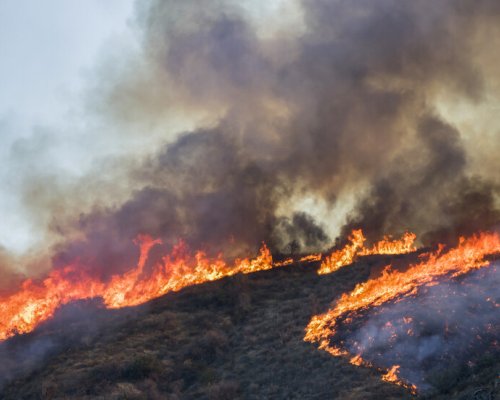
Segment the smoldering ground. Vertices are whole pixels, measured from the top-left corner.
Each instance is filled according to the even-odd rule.
[[[352,354],[361,354],[364,359],[378,367],[389,368],[394,365],[400,365],[399,377],[415,385],[423,392],[436,390],[443,392],[452,389],[466,376],[472,375],[478,366],[494,363],[498,358],[499,351],[497,342],[499,333],[498,297],[499,271],[497,262],[489,267],[469,274],[462,278],[443,282],[435,286],[421,288],[416,296],[371,310],[357,321],[344,327],[336,340],[345,340],[345,344]]]

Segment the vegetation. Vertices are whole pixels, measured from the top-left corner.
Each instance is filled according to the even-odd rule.
[[[32,399],[138,399],[168,400],[201,399],[213,400],[254,399],[379,399],[383,400],[413,398],[405,389],[382,381],[376,371],[351,365],[344,359],[332,357],[311,344],[303,342],[304,328],[313,314],[326,310],[333,299],[368,277],[372,268],[383,263],[383,257],[371,257],[330,275],[317,276],[314,265],[295,265],[249,275],[241,275],[172,293],[140,307],[124,310],[105,310],[93,304],[81,312],[90,318],[58,317],[35,332],[13,341],[9,346],[25,346],[26,342],[45,337],[58,338],[58,347],[32,368],[21,370],[14,379],[4,385],[0,398],[7,400]],[[478,364],[474,375],[464,376],[462,368],[434,377],[442,387],[433,398],[474,398],[477,389],[494,383],[499,362],[490,359]]]

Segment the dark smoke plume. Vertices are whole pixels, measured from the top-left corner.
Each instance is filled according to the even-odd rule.
[[[191,115],[198,127],[173,137],[166,135],[163,147],[133,168],[123,164],[135,189],[128,200],[79,216],[72,229],[85,234],[57,247],[56,264],[63,264],[76,257],[92,268],[105,265],[110,272],[137,253],[130,244],[136,234],[145,233],[162,238],[167,248],[181,238],[193,247],[215,253],[223,249],[228,256],[253,253],[264,240],[276,251],[286,251],[293,242],[304,251],[329,246],[331,226],[311,209],[297,208],[292,199],[308,197],[318,199],[333,209],[350,194],[353,199],[341,237],[352,228],[363,227],[370,238],[412,230],[426,243],[454,240],[460,234],[492,227],[499,223],[499,182],[493,171],[500,166],[491,155],[499,149],[477,145],[472,153],[465,144],[468,133],[440,113],[439,102],[459,100],[472,105],[486,101],[496,79],[487,43],[499,42],[500,5],[494,0],[400,2],[395,0],[365,1],[303,1],[299,4],[303,26],[264,35],[266,21],[260,24],[240,2],[222,1],[152,1],[137,3],[137,25],[142,46],[139,60],[131,60],[128,67],[104,76],[89,99],[114,124],[133,124],[146,138],[148,126],[157,129],[168,115]],[[470,164],[484,155],[485,165]]]

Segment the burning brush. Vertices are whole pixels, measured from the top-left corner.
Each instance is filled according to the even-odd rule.
[[[357,285],[350,293],[344,293],[326,313],[314,316],[307,327],[304,340],[318,344],[319,348],[335,356],[349,357],[351,364],[373,366],[385,372],[382,379],[402,385],[414,391],[419,387],[424,390],[432,386],[432,378],[422,372],[426,370],[437,371],[442,364],[451,360],[467,364],[467,357],[473,357],[475,352],[484,355],[493,354],[497,351],[498,321],[498,269],[488,259],[500,253],[500,236],[496,233],[481,233],[466,239],[462,238],[457,247],[449,249],[440,246],[436,251],[420,255],[421,261],[410,265],[403,271],[387,266],[379,277]],[[475,361],[471,360],[468,364],[473,365]]]
[[[61,269],[53,270],[41,283],[30,279],[23,282],[18,291],[6,297],[0,299],[0,340],[4,340],[16,334],[31,332],[41,323],[52,317],[59,307],[73,301],[98,297],[103,299],[104,305],[109,308],[118,308],[138,305],[173,291],[177,291],[185,287],[224,278],[240,273],[246,274],[288,265],[294,262],[313,262],[321,260],[322,254],[311,254],[296,260],[289,258],[279,262],[274,262],[271,253],[264,243],[261,248],[260,253],[256,258],[236,259],[232,265],[225,262],[222,254],[215,258],[210,258],[204,253],[199,251],[193,254],[183,242],[178,243],[169,254],[164,254],[151,269],[146,267],[151,250],[162,242],[141,234],[134,243],[140,248],[139,259],[136,266],[122,275],[114,275],[106,282],[86,273],[86,269],[76,262]],[[407,234],[399,241],[392,241],[387,238],[377,243],[371,249],[363,246],[365,239],[361,230],[352,232],[353,243],[327,257],[320,271],[332,265],[336,268],[352,263],[357,255],[378,254],[393,254],[410,251],[415,235]]]
[[[376,368],[383,372],[382,379],[408,388],[413,391],[430,387],[423,370],[450,358],[463,345],[466,349],[460,353],[460,361],[478,349],[483,354],[490,354],[498,336],[496,287],[500,284],[496,266],[490,266],[489,257],[500,253],[500,236],[495,233],[482,233],[462,240],[456,248],[447,249],[441,245],[436,251],[420,254],[421,261],[401,270],[387,266],[379,277],[357,285],[352,292],[343,294],[332,309],[323,314],[314,316],[307,327],[304,340],[318,344],[319,348],[335,356],[349,357],[351,364]],[[225,262],[222,255],[212,260],[202,252],[192,253],[182,241],[151,267],[146,267],[151,250],[161,242],[143,234],[135,242],[141,249],[137,266],[122,275],[114,275],[107,283],[84,273],[85,269],[77,264],[53,271],[40,282],[26,280],[18,291],[0,300],[0,341],[15,335],[29,332],[53,316],[56,310],[63,305],[81,299],[102,298],[106,308],[117,308],[138,305],[172,291],[241,273],[245,274],[284,266],[297,262],[315,262],[323,260],[317,274],[331,273],[356,261],[358,257],[377,254],[403,254],[415,251],[415,234],[407,233],[397,240],[386,237],[369,247],[364,246],[365,238],[361,230],[354,230],[349,237],[349,243],[327,256],[316,254],[274,262],[270,252],[264,243],[257,258],[237,260],[231,265]],[[476,312],[469,312],[467,327],[462,323],[463,311],[472,307]],[[458,301],[456,293],[462,293]]]

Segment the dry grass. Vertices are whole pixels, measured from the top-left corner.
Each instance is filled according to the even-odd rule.
[[[49,324],[23,340],[28,341],[47,336],[64,343],[34,370],[26,370],[5,386],[0,398],[8,399],[164,399],[168,400],[199,399],[216,400],[251,399],[403,399],[412,397],[403,389],[381,381],[379,374],[371,370],[353,366],[342,359],[334,358],[303,341],[304,328],[313,314],[325,310],[334,298],[370,275],[370,263],[383,263],[382,259],[372,258],[330,275],[317,276],[313,265],[297,265],[247,276],[238,276],[172,293],[137,309],[110,311],[92,308],[93,320],[99,322],[98,327],[89,332],[85,323],[75,321]],[[476,386],[492,383],[486,371],[494,371],[498,364],[493,363],[478,371],[460,390],[461,395],[466,395]],[[448,382],[445,396],[459,396],[453,391],[457,384],[454,379],[451,389]]]

